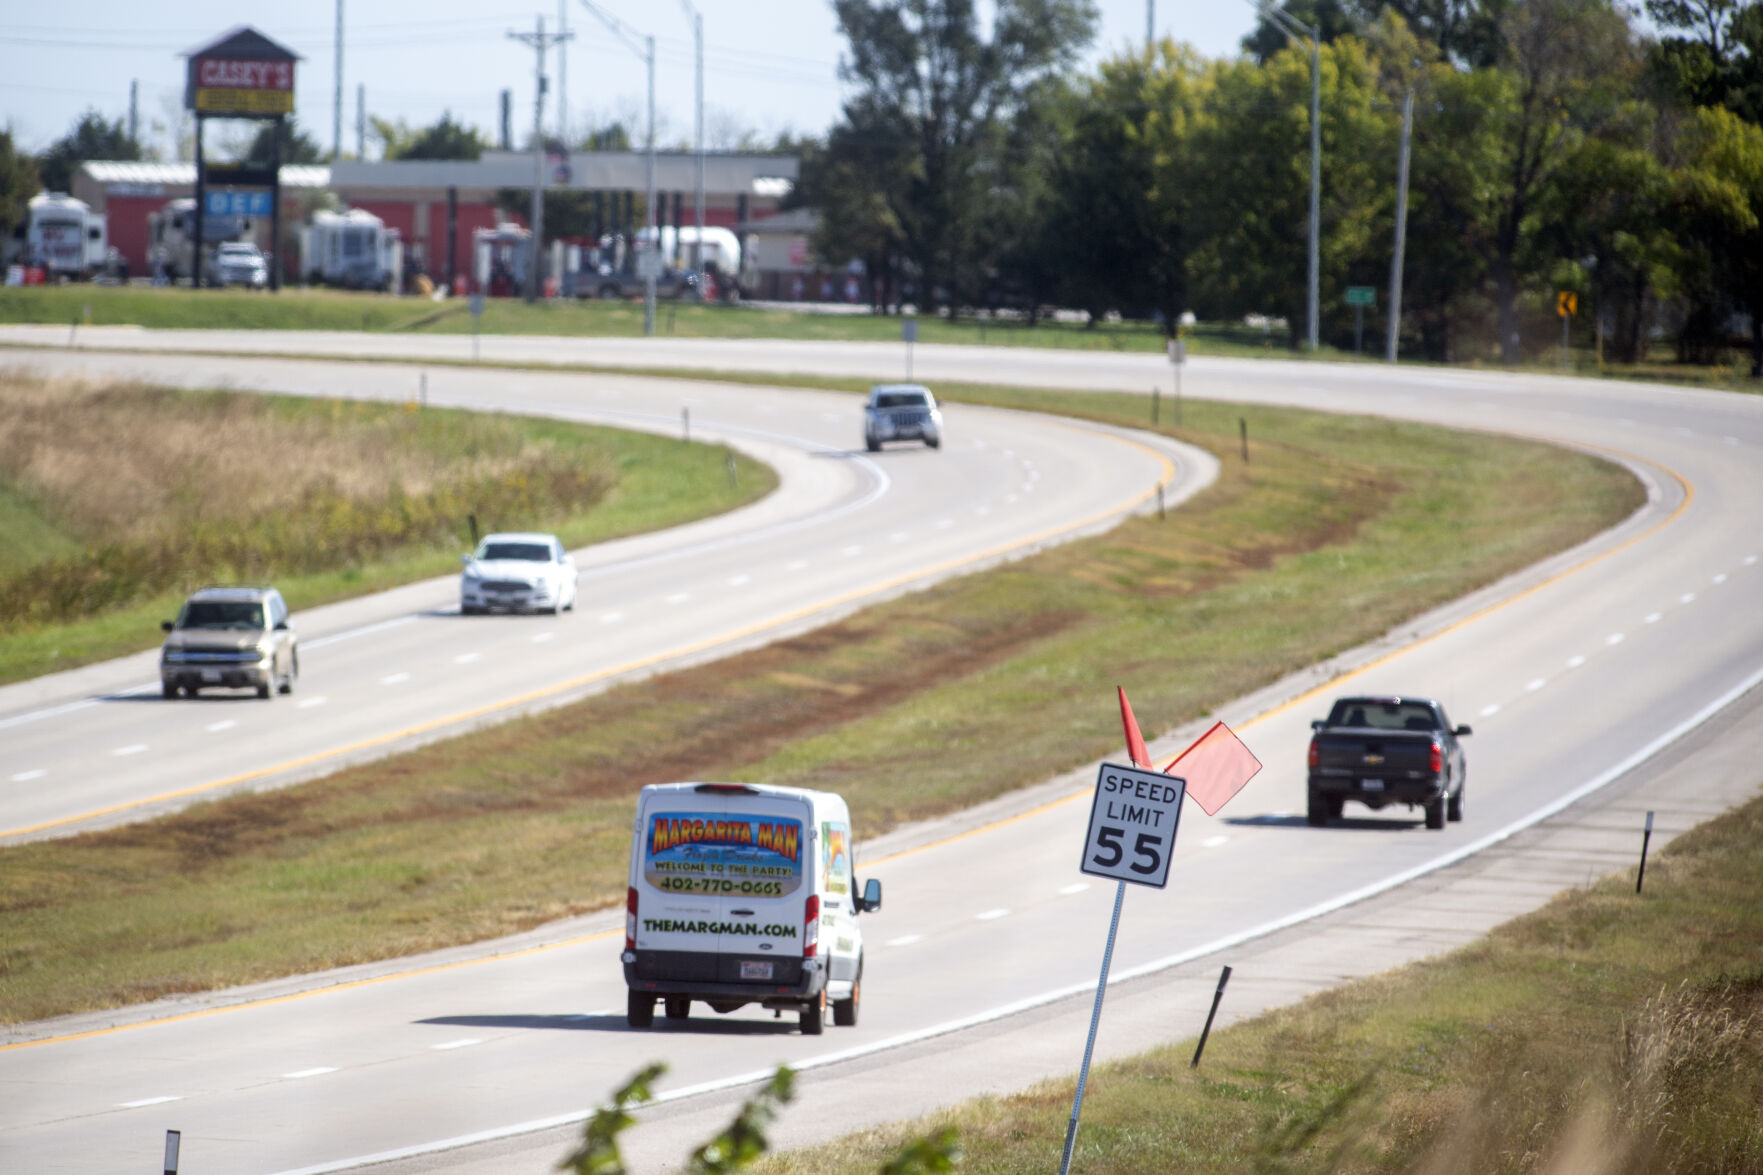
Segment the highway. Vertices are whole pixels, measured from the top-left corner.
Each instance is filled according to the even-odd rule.
[[[1227,1018],[1453,945],[1562,889],[1624,864],[1641,808],[1660,808],[1662,840],[1755,790],[1763,651],[1763,398],[1505,374],[1212,360],[1191,362],[1183,389],[1191,396],[1375,413],[1554,440],[1621,460],[1648,488],[1647,505],[1609,533],[1224,709],[1268,768],[1218,819],[1185,810],[1168,891],[1129,893],[1114,967],[1120,986],[1104,1016],[1103,1056],[1193,1035],[1220,959],[1242,963]],[[543,1171],[557,1159],[581,1114],[639,1064],[661,1057],[674,1067],[661,1088],[670,1099],[632,1139],[640,1169],[665,1169],[725,1113],[743,1083],[779,1060],[808,1067],[803,1104],[785,1115],[778,1137],[793,1145],[1075,1068],[1113,891],[1077,874],[1084,779],[1072,776],[935,828],[909,829],[861,851],[859,874],[883,879],[887,903],[868,925],[863,1022],[810,1039],[754,1010],[638,1033],[623,1027],[616,916],[590,919],[482,950],[12,1031],[0,1054],[0,1133],[10,1166],[46,1171],[137,1167],[155,1160],[163,1129],[182,1128],[188,1169],[317,1172],[382,1160],[398,1171]],[[1466,821],[1429,833],[1398,809],[1321,830],[1303,825],[1303,746],[1330,693],[1343,689],[1435,693],[1457,721],[1472,724]],[[899,347],[681,341],[497,339],[485,352],[563,362],[875,375],[899,359]],[[918,377],[1144,391],[1170,376],[1162,357],[919,346],[913,365]],[[766,430],[814,392],[748,392],[707,414],[732,427]],[[1036,495],[1080,496],[1101,470],[1036,454]],[[225,336],[265,351],[345,352],[348,338]],[[83,345],[167,348],[189,341],[143,333],[88,331]],[[358,348],[445,353],[453,339],[357,340]],[[800,533],[769,558],[824,560],[839,547],[802,545]],[[905,493],[912,454],[885,463],[890,495]],[[87,353],[54,361],[97,366],[148,359]],[[974,414],[944,457],[993,426]],[[124,707],[103,704],[71,713],[82,722]],[[861,478],[822,501],[863,496]],[[1176,751],[1190,732],[1176,731],[1156,746]],[[432,397],[453,371],[432,369]],[[513,395],[526,374],[498,377]],[[561,624],[596,623],[588,609]]]

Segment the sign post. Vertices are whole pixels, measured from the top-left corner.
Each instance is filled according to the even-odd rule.
[[[905,380],[910,382],[912,375],[912,348],[918,337],[918,323],[916,318],[903,318],[901,326],[901,334],[902,340],[905,345]]]
[[[481,320],[484,310],[484,296],[480,291],[470,296],[469,305],[473,328],[473,361],[477,362],[479,358],[479,337],[481,325]]]
[[[1368,286],[1350,286],[1345,289],[1345,303],[1355,308],[1355,354],[1363,354],[1363,322],[1365,307],[1375,307],[1375,288]]]
[[[1182,372],[1187,356],[1187,346],[1185,338],[1179,336],[1168,340],[1167,351],[1175,373],[1175,425],[1181,427],[1181,388]]]
[[[1562,364],[1563,368],[1571,366],[1570,355],[1570,332],[1571,320],[1577,313],[1577,292],[1562,290],[1557,294],[1557,312],[1562,321]]]
[[[1186,788],[1185,780],[1148,769],[1105,763],[1100,767],[1080,868],[1083,873],[1117,880],[1117,890],[1074,1102],[1064,1146],[1059,1175],[1068,1175],[1127,883],[1163,888],[1167,881],[1170,858]]]

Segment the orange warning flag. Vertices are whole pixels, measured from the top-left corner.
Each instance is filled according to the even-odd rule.
[[[1218,722],[1163,770],[1186,781],[1186,795],[1196,801],[1210,816],[1215,815],[1262,768],[1262,764],[1223,722]]]
[[[1141,732],[1123,687],[1117,686],[1117,690],[1128,753],[1134,765],[1147,769],[1152,769],[1152,763]]]

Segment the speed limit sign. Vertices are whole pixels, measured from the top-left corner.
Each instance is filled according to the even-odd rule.
[[[1140,768],[1105,763],[1100,767],[1081,864],[1082,873],[1159,888],[1165,887],[1186,784],[1184,779]]]

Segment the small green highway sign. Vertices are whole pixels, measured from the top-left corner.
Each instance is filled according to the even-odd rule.
[[[1345,289],[1345,304],[1351,306],[1376,306],[1376,292],[1374,287],[1366,286],[1350,286]]]

